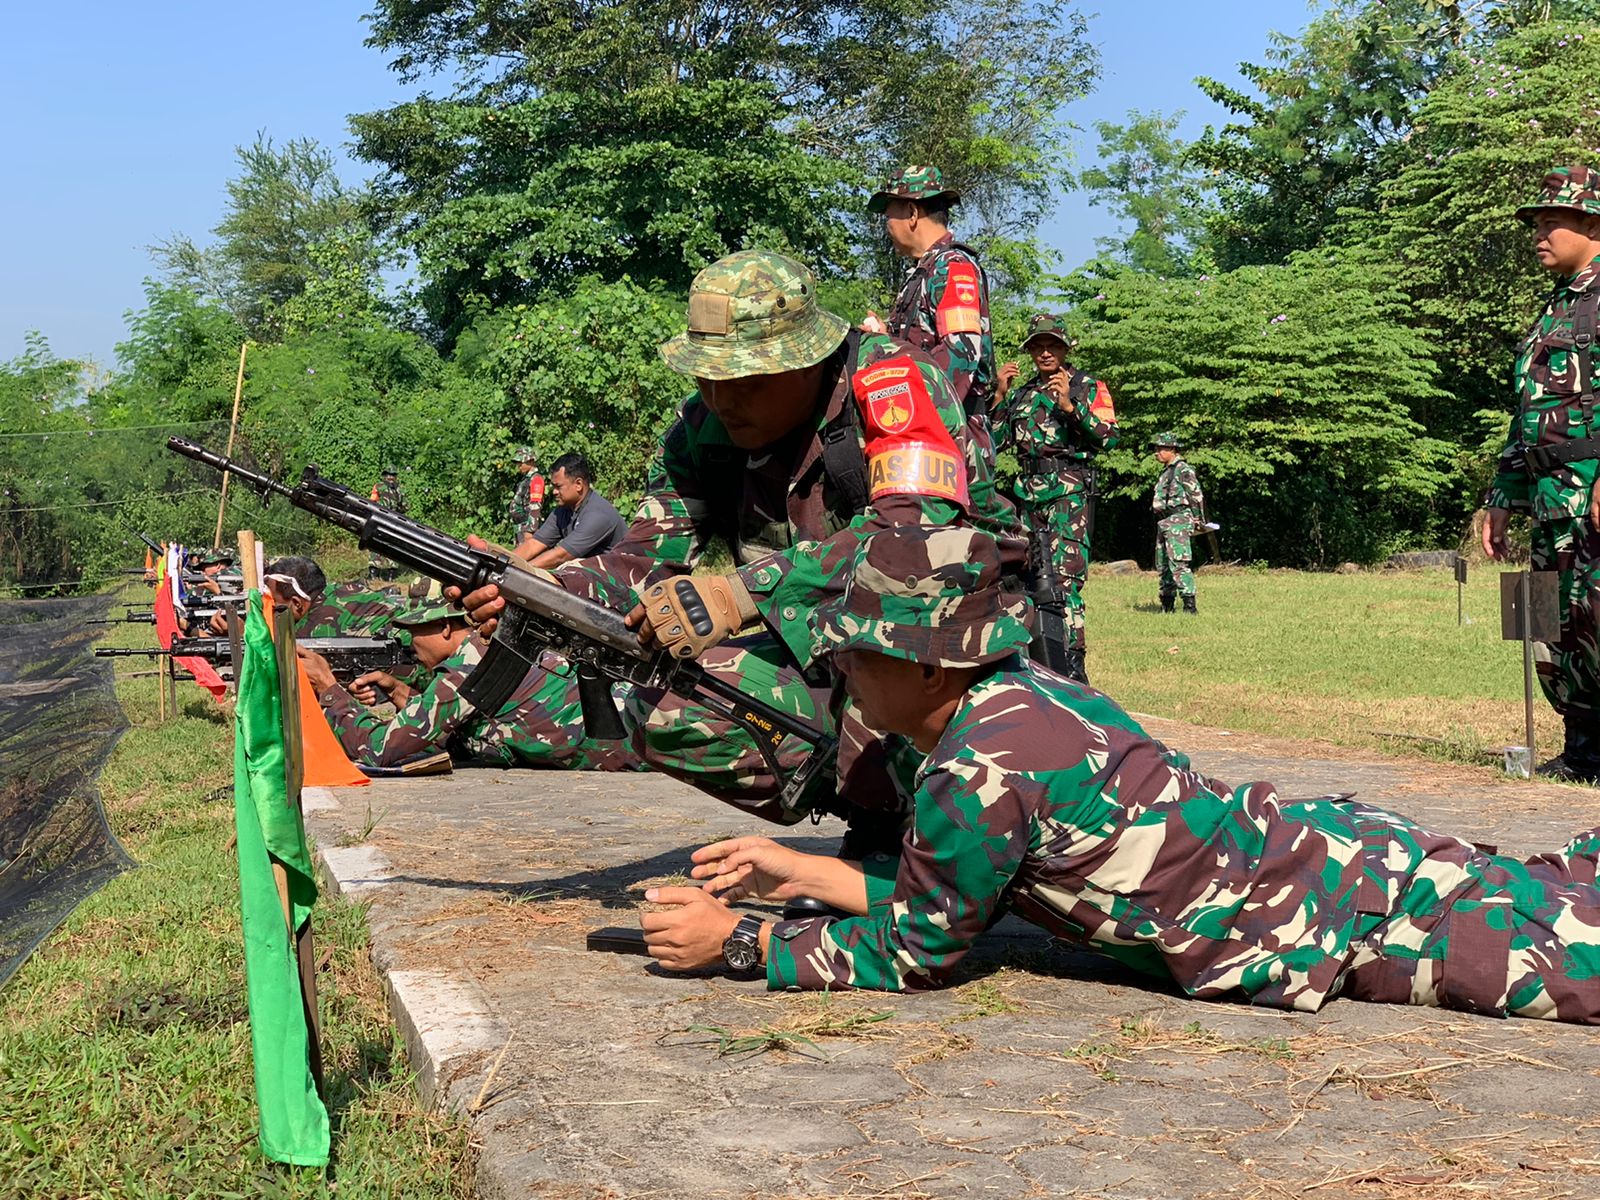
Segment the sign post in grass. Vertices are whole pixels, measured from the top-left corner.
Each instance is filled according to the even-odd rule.
[[[1502,640],[1520,640],[1523,645],[1523,673],[1524,677],[1526,776],[1531,779],[1535,760],[1533,642],[1553,643],[1560,639],[1560,622],[1557,572],[1528,570],[1501,573]]]

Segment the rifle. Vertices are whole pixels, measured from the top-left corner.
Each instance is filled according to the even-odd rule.
[[[1068,658],[1066,617],[1067,595],[1050,557],[1048,542],[1037,515],[1024,506],[1029,545],[1028,589],[1038,614],[1038,629],[1030,649],[1030,656],[1058,674],[1070,675],[1072,664]]]
[[[290,487],[184,438],[169,437],[168,449],[227,473],[266,499],[281,495],[294,506],[356,535],[360,546],[466,593],[493,583],[507,603],[485,657],[461,687],[461,696],[486,714],[499,710],[546,649],[572,662],[587,736],[616,741],[625,733],[610,694],[610,680],[668,690],[696,702],[747,731],[777,780],[785,778],[776,754],[786,734],[807,742],[816,749],[783,785],[783,800],[791,804],[832,760],[837,743],[830,735],[708,673],[697,662],[677,659],[662,650],[644,648],[618,612],[573,593],[538,575],[501,549],[475,549],[467,543],[385,508],[347,487],[322,477],[315,466],[308,466],[296,486]]]
[[[296,638],[296,646],[317,652],[325,657],[337,678],[349,680],[373,670],[386,670],[412,661],[409,653],[397,639],[352,636]],[[95,657],[194,657],[217,665],[231,663],[232,642],[226,637],[174,638],[170,647],[97,647]]]
[[[120,616],[90,620],[84,623],[93,626],[119,624],[117,623],[155,624],[155,615],[153,611],[128,611]]]

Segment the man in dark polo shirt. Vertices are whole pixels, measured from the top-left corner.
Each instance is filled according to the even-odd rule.
[[[516,552],[535,567],[554,568],[565,562],[605,552],[627,532],[627,523],[609,501],[593,490],[591,469],[586,457],[570,452],[557,459],[551,467],[550,484],[559,504],[533,534],[531,539],[518,547]]]

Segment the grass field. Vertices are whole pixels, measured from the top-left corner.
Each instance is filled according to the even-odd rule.
[[[218,706],[189,683],[180,684],[181,716],[157,726],[154,680],[121,682],[118,692],[135,727],[123,737],[101,780],[111,826],[140,864],[80,907],[0,993],[0,1198],[280,1196],[448,1198],[471,1194],[470,1162],[464,1126],[421,1109],[371,965],[362,911],[334,899],[320,901],[315,919],[329,1103],[334,1123],[334,1161],[328,1173],[266,1164],[257,1150],[249,1029],[246,1019],[236,868],[227,846],[232,829],[231,734]],[[119,626],[108,641],[129,645],[154,643],[149,626]],[[144,659],[117,660],[118,673],[145,669]]]
[[[1469,577],[1464,607],[1471,624],[1457,626],[1457,588],[1449,571],[1374,572],[1343,575],[1225,568],[1202,570],[1197,577],[1198,617],[1160,612],[1154,574],[1114,576],[1095,568],[1086,591],[1090,680],[1131,709],[1208,725],[1396,750],[1427,745],[1384,736],[1389,733],[1442,741],[1430,750],[1480,762],[1482,751],[1524,741],[1521,643],[1500,641],[1498,569],[1477,569]],[[1559,749],[1560,722],[1536,694],[1538,750],[1542,756]]]

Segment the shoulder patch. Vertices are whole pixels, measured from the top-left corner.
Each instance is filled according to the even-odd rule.
[[[942,337],[961,334],[981,333],[983,320],[981,287],[979,272],[975,264],[964,258],[953,258],[947,263],[945,285],[936,313],[937,334]]]
[[[869,471],[869,493],[872,498],[894,494],[925,495],[947,499],[964,506],[969,502],[965,456],[946,423],[920,364],[904,352],[862,368],[854,377],[854,391],[863,419],[863,431]]]

